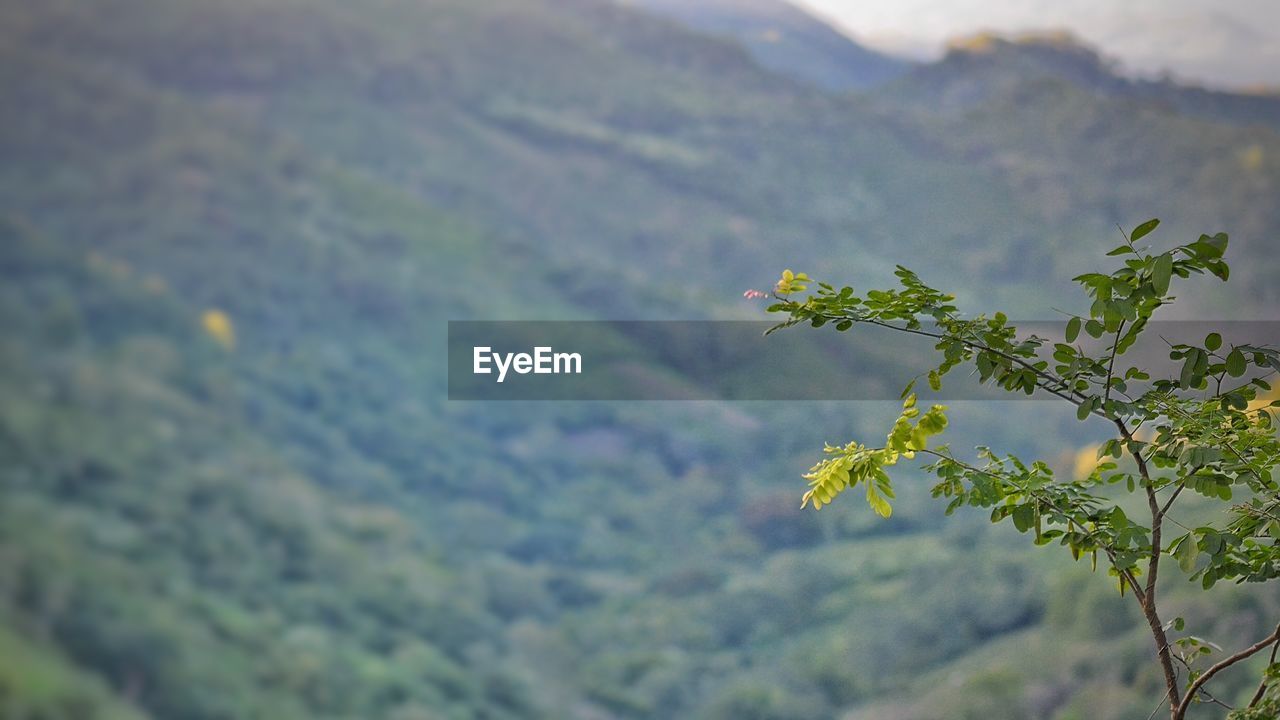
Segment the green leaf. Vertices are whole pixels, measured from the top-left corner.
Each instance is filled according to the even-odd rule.
[[[1195,567],[1195,562],[1198,554],[1196,541],[1192,533],[1187,533],[1179,542],[1174,552],[1174,556],[1177,560],[1181,569],[1185,572],[1191,573]]]
[[[1228,237],[1226,233],[1218,233],[1212,237],[1202,234],[1199,240],[1196,244],[1201,250],[1201,254],[1210,258],[1218,258],[1224,255],[1228,242]]]
[[[1240,377],[1246,372],[1246,359],[1244,355],[1238,348],[1234,348],[1228,355],[1226,359],[1226,368],[1228,373],[1233,377]]]
[[[1160,222],[1158,219],[1153,218],[1137,226],[1130,235],[1130,242],[1135,242],[1148,234],[1156,228]]]
[[[1012,514],[1012,518],[1016,529],[1020,532],[1025,532],[1033,526],[1035,521],[1035,513],[1033,508],[1029,505],[1020,505],[1015,508]]]
[[[1219,349],[1222,344],[1222,338],[1219,333],[1213,332],[1206,336],[1204,343],[1205,347],[1211,352]]]
[[[1180,373],[1179,384],[1184,388],[1189,388],[1196,384],[1196,375],[1195,371],[1196,363],[1196,355],[1190,353],[1186,358]]]
[[[1152,277],[1153,288],[1157,294],[1162,296],[1166,294],[1169,289],[1173,265],[1173,258],[1171,254],[1166,253],[1157,257],[1154,265]]]
[[[1079,335],[1082,324],[1081,317],[1072,317],[1068,322],[1066,328],[1065,338],[1068,343],[1071,343],[1075,341]]]
[[[1088,418],[1092,410],[1092,398],[1083,402],[1078,406],[1077,413],[1077,418],[1082,421]]]
[[[889,502],[878,492],[874,483],[868,483],[866,493],[867,501],[874,512],[881,517],[886,518],[892,516],[892,508]]]

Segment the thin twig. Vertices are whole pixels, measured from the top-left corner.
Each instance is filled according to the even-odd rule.
[[[1265,674],[1258,688],[1247,707],[1252,708],[1262,699],[1268,686],[1267,678]],[[1272,648],[1268,662],[1268,667],[1275,664],[1277,655],[1277,650],[1280,649],[1280,639],[1272,644]]]
[[[1182,720],[1200,688],[1219,672],[1275,644],[1280,638],[1280,624],[1272,633],[1262,640],[1220,661],[1211,667],[1193,681],[1187,693],[1172,715],[1173,720]]]
[[[1160,509],[1158,518],[1162,520],[1178,496],[1186,487],[1184,484],[1178,484],[1172,494],[1167,499],[1164,505]]]

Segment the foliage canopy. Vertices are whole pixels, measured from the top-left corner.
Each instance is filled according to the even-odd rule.
[[[1180,720],[1195,702],[1218,702],[1206,685],[1216,674],[1270,647],[1272,657],[1254,696],[1237,717],[1273,717],[1279,701],[1275,655],[1280,629],[1207,667],[1197,661],[1214,653],[1214,645],[1187,633],[1181,617],[1166,623],[1157,604],[1161,559],[1167,555],[1207,591],[1220,581],[1265,582],[1280,576],[1280,491],[1272,472],[1280,456],[1273,415],[1280,401],[1264,403],[1258,397],[1272,387],[1264,378],[1280,370],[1280,351],[1258,344],[1225,344],[1221,333],[1211,332],[1199,344],[1170,343],[1168,356],[1181,364],[1175,376],[1152,377],[1152,370],[1124,362],[1158,310],[1173,301],[1173,279],[1205,274],[1228,281],[1227,234],[1208,235],[1160,253],[1137,244],[1160,224],[1156,218],[1138,225],[1110,255],[1123,263],[1111,273],[1090,272],[1074,278],[1092,300],[1087,314],[1070,316],[1061,342],[1019,331],[1003,313],[966,317],[953,302],[955,297],[927,285],[913,271],[897,266],[898,288],[864,292],[819,282],[813,292],[807,275],[786,270],[773,290],[778,301],[768,309],[789,317],[773,330],[802,323],[845,331],[860,323],[933,338],[942,361],[923,375],[934,391],[954,368],[972,365],[980,381],[1011,393],[1044,394],[1075,406],[1078,420],[1102,419],[1113,427],[1113,436],[1099,446],[1097,467],[1083,479],[1060,481],[1048,464],[979,446],[973,459],[955,454],[949,446],[928,444],[947,427],[946,406],[919,409],[913,380],[903,391],[903,410],[880,447],[858,443],[825,447],[826,456],[805,475],[810,484],[802,502],[819,509],[845,491],[863,486],[870,507],[880,516],[890,515],[894,488],[886,468],[918,454],[931,458],[925,469],[939,479],[931,494],[948,500],[947,513],[963,506],[990,508],[992,523],[1010,520],[1019,532],[1032,534],[1036,545],[1060,544],[1077,559],[1088,556],[1095,567],[1101,554],[1121,594],[1129,593],[1143,613],[1155,643],[1171,717]],[[1223,504],[1214,521],[1188,528],[1169,513],[1187,490]],[[1145,499],[1146,513],[1136,519],[1124,510],[1124,498],[1133,493]],[[1082,333],[1100,342],[1093,351],[1080,342]]]

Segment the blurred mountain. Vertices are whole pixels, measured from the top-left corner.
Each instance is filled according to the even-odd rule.
[[[759,63],[768,68],[825,89],[839,91],[867,89],[898,77],[910,67],[910,62],[868,49],[804,10],[784,0],[702,0],[695,2],[676,0],[619,0],[626,4],[674,19],[693,29],[733,38],[747,48]]]
[[[1229,230],[1236,276],[1189,299],[1206,316],[1274,315],[1280,143],[1275,127],[1100,87],[1120,82],[1080,50],[1032,63],[962,50],[861,95],[834,93],[762,68],[743,47],[604,0],[378,0],[358,6],[337,0],[53,0],[0,4],[0,575],[0,717],[311,718],[825,718],[856,710],[903,717],[987,717],[994,697],[1025,716],[1132,717],[1148,711],[1143,638],[1097,634],[1127,617],[1102,580],[1080,591],[1049,590],[1063,566],[970,516],[941,520],[922,477],[904,471],[898,511],[884,523],[854,508],[799,513],[797,477],[823,439],[879,433],[892,409],[869,405],[454,404],[445,400],[444,324],[447,319],[760,318],[741,290],[768,285],[782,266],[857,285],[890,282],[892,265],[904,262],[982,311],[1006,306],[1036,317],[1082,304],[1062,279],[1091,267],[1126,228],[1156,214],[1165,220],[1153,243]],[[958,410],[955,446],[986,442],[1056,459],[1089,439],[1089,428],[1032,403]],[[1275,597],[1229,599],[1258,613],[1232,616],[1183,596],[1188,611],[1219,618],[1224,641],[1272,615]],[[1124,649],[1106,669],[1087,661],[1100,636]]]
[[[1039,80],[1059,80],[1101,96],[1140,101],[1172,113],[1244,125],[1264,125],[1280,129],[1280,94],[1262,89],[1255,93],[1231,92],[1181,84],[1171,79],[1155,80],[1129,77],[1119,72],[1115,64],[1067,32],[1057,31],[1005,37],[987,32],[954,40],[942,60],[918,67],[897,89],[917,103],[931,103],[943,110],[966,109],[1008,92],[1010,88]]]

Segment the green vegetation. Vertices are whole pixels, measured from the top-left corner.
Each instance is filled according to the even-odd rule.
[[[1259,393],[1272,390],[1265,378],[1280,371],[1280,351],[1266,345],[1225,343],[1220,333],[1211,331],[1201,344],[1171,343],[1169,357],[1182,363],[1177,377],[1152,379],[1151,371],[1124,358],[1148,329],[1157,309],[1172,302],[1171,278],[1210,274],[1226,282],[1231,271],[1224,258],[1229,237],[1221,233],[1157,254],[1136,245],[1160,224],[1155,218],[1138,226],[1109,255],[1124,258],[1124,266],[1111,274],[1087,273],[1074,278],[1093,300],[1087,315],[1069,317],[1062,342],[1053,343],[1051,358],[1042,357],[1050,339],[1018,332],[1005,315],[962,317],[950,296],[924,284],[916,274],[899,266],[900,289],[868,291],[865,296],[824,283],[801,301],[790,296],[808,290],[809,276],[786,270],[773,291],[780,301],[769,308],[790,316],[779,328],[805,323],[817,328],[829,323],[843,333],[859,323],[932,338],[944,360],[926,374],[931,391],[941,390],[943,376],[961,365],[974,364],[981,383],[991,382],[1008,392],[1043,393],[1073,406],[1080,421],[1098,417],[1113,425],[1117,433],[1099,446],[1096,468],[1074,481],[1058,482],[1050,465],[978,446],[976,461],[955,455],[948,445],[930,447],[930,438],[942,434],[948,424],[944,405],[920,411],[912,380],[903,392],[904,407],[882,447],[856,443],[825,447],[828,457],[811,468],[803,501],[818,510],[843,492],[862,486],[871,509],[885,517],[891,516],[892,482],[886,468],[923,454],[934,461],[924,468],[939,479],[931,494],[948,500],[947,513],[964,506],[991,508],[992,523],[1010,519],[1019,533],[1033,531],[1036,546],[1059,541],[1077,560],[1088,554],[1096,568],[1100,552],[1120,590],[1134,599],[1150,629],[1171,718],[1182,720],[1194,703],[1209,702],[1231,708],[1210,692],[1208,683],[1256,654],[1272,651],[1260,685],[1236,717],[1273,717],[1280,704],[1275,648],[1280,648],[1280,627],[1243,649],[1198,663],[1222,648],[1187,631],[1182,617],[1166,622],[1158,603],[1159,569],[1166,554],[1207,591],[1221,580],[1258,583],[1274,580],[1280,572],[1279,486],[1271,473],[1280,458],[1273,414],[1280,400],[1258,405]],[[1223,503],[1242,493],[1238,502],[1193,528],[1174,518],[1175,503],[1186,489]],[[1131,519],[1124,505],[1141,489],[1150,523]],[[1076,344],[1082,330],[1091,338],[1105,340],[1101,350],[1091,352]],[[1164,530],[1186,530],[1176,538],[1164,538]],[[1119,498],[1106,495],[1108,488],[1125,491]]]
[[[677,0],[636,0],[636,5],[714,35],[722,35],[739,41],[762,66],[832,91],[847,91],[877,86],[904,74],[911,65],[906,61],[867,49],[803,10],[783,0],[703,0],[694,4]]]
[[[902,470],[891,520],[801,511],[787,481],[820,427],[870,435],[898,412],[877,404],[463,404],[444,401],[445,319],[748,318],[740,293],[786,259],[822,275],[888,276],[897,257],[916,257],[922,276],[947,274],[967,302],[1012,304],[1037,313],[1073,306],[1066,282],[1115,223],[1158,211],[1173,235],[1209,224],[1232,228],[1237,264],[1229,291],[1185,298],[1188,312],[1264,315],[1273,306],[1280,138],[1270,127],[1181,111],[1122,91],[1107,96],[1041,70],[1023,72],[980,103],[941,111],[920,88],[963,87],[980,75],[945,62],[860,95],[832,95],[759,69],[746,52],[610,3],[591,0],[305,0],[0,2],[0,565],[0,718],[674,718],[982,717],[998,701],[1006,717],[1127,718],[1148,711],[1160,681],[1123,600],[1069,581],[1070,559],[1041,556],[981,518],[936,519],[919,477]],[[1071,414],[1021,404],[952,408],[957,446],[991,437],[1020,454],[1045,455],[1103,439]],[[1193,586],[1168,586],[1168,608],[1225,646],[1240,645],[1277,617],[1277,597],[1228,588],[1209,604]]]

